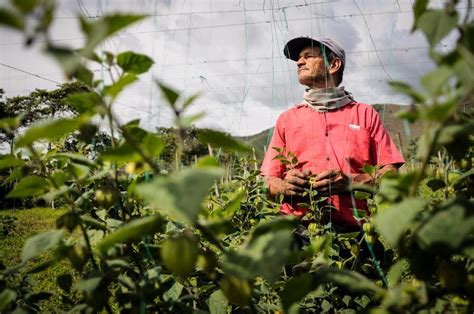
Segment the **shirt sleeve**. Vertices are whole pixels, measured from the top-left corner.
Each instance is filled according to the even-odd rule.
[[[274,159],[278,154],[274,147],[278,148],[282,148],[286,147],[283,123],[283,119],[281,115],[277,120],[275,127],[273,131],[272,138],[265,154],[261,169],[261,174],[264,176],[271,176],[283,178],[284,173],[286,169],[282,162],[279,160]]]
[[[382,124],[378,113],[373,109],[374,114],[372,119],[371,136],[370,154],[373,164],[381,166],[392,164],[398,167],[402,166],[406,162],[394,143],[390,137],[387,131]]]

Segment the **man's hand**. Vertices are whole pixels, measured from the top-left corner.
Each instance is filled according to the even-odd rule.
[[[330,194],[328,193],[334,194],[342,192],[347,191],[349,184],[349,180],[348,176],[343,173],[338,169],[332,169],[330,170],[324,171],[317,175],[312,183],[312,187],[320,193],[325,194]]]
[[[296,169],[292,169],[285,174],[284,180],[276,177],[269,177],[267,182],[268,184],[270,194],[274,196],[278,194],[282,194],[286,196],[302,196],[305,188],[309,188],[309,175],[300,171]]]

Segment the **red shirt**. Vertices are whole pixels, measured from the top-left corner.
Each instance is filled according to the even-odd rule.
[[[298,160],[298,169],[302,171],[310,170],[313,175],[329,169],[339,169],[344,173],[363,173],[362,168],[364,164],[379,165],[395,164],[399,166],[405,161],[382,124],[378,114],[370,105],[354,102],[336,110],[322,113],[314,110],[305,105],[298,105],[281,114],[276,123],[272,138],[261,168],[262,175],[283,178],[287,170],[284,164],[279,160],[273,160],[278,153],[272,147],[284,148],[294,153]],[[353,226],[358,224],[353,216],[353,207],[352,198],[349,192],[329,197],[330,204],[335,207],[331,218],[333,223],[340,226]],[[281,209],[281,213],[302,216],[309,210],[295,205],[303,200],[294,199],[289,203],[283,203]],[[367,203],[363,200],[356,200],[356,207],[360,210],[367,210]]]

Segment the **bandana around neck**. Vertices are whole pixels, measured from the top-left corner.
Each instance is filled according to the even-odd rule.
[[[338,86],[340,87],[322,88],[310,88],[306,90],[303,96],[303,101],[302,105],[307,105],[311,108],[318,112],[325,112],[337,109],[342,107],[354,101],[351,94],[345,90],[344,86]]]

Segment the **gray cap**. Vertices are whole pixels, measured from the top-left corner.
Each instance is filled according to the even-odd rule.
[[[309,46],[316,46],[320,47],[323,52],[327,49],[334,53],[337,57],[341,59],[342,63],[342,69],[345,65],[345,52],[343,48],[333,40],[329,38],[318,38],[314,39],[309,37],[298,37],[291,40],[285,45],[284,50],[284,55],[288,58],[292,60],[297,61],[300,53],[303,49]],[[328,54],[327,50],[325,54]]]

